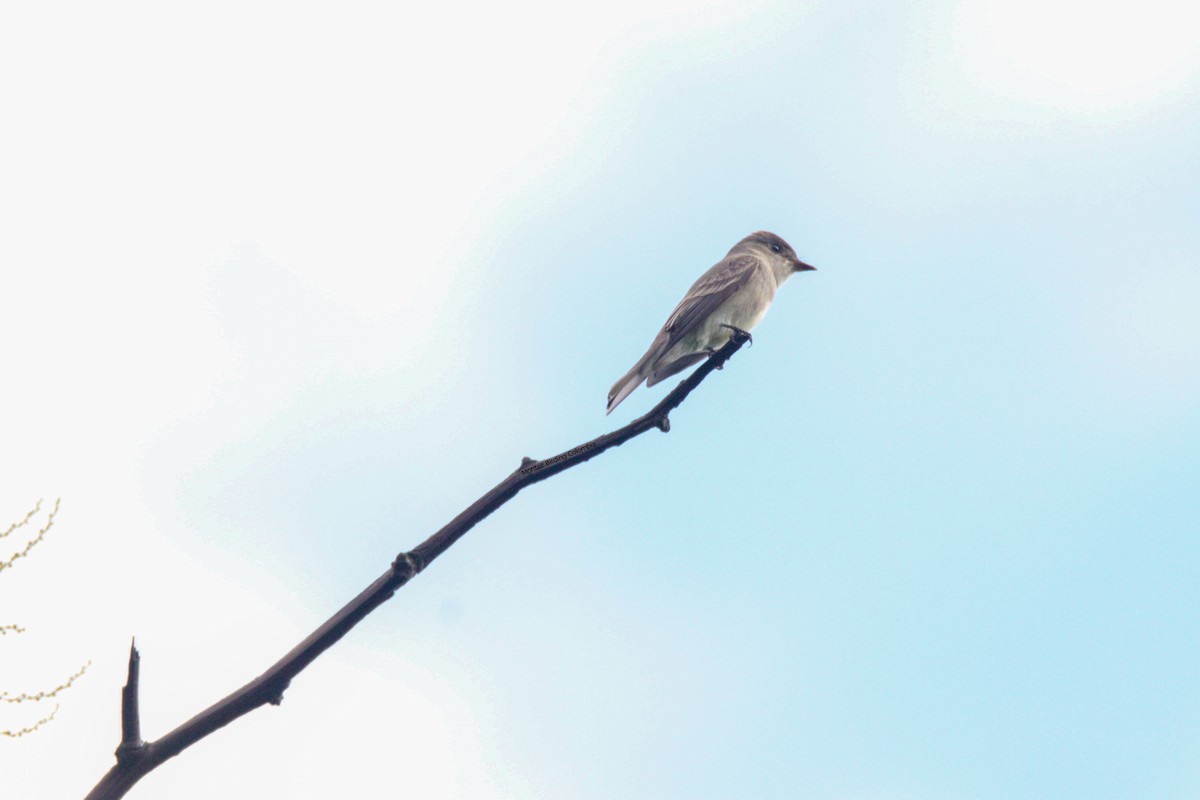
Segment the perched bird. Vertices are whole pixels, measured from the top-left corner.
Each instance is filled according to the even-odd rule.
[[[624,376],[615,383],[609,393],[607,409],[608,414],[643,382],[649,387],[681,371],[703,359],[728,342],[736,329],[747,333],[762,319],[772,302],[776,290],[792,273],[816,269],[799,260],[791,246],[780,237],[770,232],[760,231],[746,237],[736,244],[724,258],[701,276],[672,313],[645,353]]]

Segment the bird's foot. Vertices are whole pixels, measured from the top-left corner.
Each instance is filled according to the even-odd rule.
[[[734,337],[738,336],[743,337],[750,346],[753,346],[753,338],[749,332],[732,325],[725,323],[721,323],[719,327],[731,329]]]
[[[717,353],[717,349],[710,347],[705,347],[704,351],[707,356],[711,358],[713,356]],[[721,370],[723,369],[723,363],[716,367],[716,369]]]

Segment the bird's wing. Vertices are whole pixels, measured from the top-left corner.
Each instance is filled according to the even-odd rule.
[[[662,333],[666,334],[665,346],[660,352],[664,353],[699,326],[749,280],[760,261],[755,255],[740,255],[720,262],[704,274],[690,289],[663,326]]]
[[[688,291],[655,337],[647,351],[628,373],[613,385],[608,400],[609,413],[645,379],[649,387],[706,357],[707,352],[678,354],[670,363],[658,363],[674,346],[703,324],[716,310],[746,284],[761,263],[755,255],[744,254],[724,259],[705,272]]]
[[[686,369],[696,363],[708,357],[708,352],[699,352],[678,358],[666,364],[659,364],[655,370],[646,378],[646,386],[650,387]]]

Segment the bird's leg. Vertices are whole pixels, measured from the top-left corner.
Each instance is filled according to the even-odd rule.
[[[749,332],[732,325],[725,323],[721,323],[719,327],[730,329],[734,335],[740,335],[744,337],[749,345],[753,346],[753,338]]]

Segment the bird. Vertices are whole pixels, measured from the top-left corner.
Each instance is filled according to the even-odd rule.
[[[726,256],[703,274],[691,287],[657,334],[645,354],[614,384],[609,392],[606,415],[610,413],[644,381],[650,387],[702,360],[727,342],[735,332],[748,334],[761,320],[772,303],[776,290],[794,273],[816,269],[799,259],[791,246],[775,233],[758,230],[739,241]]]

